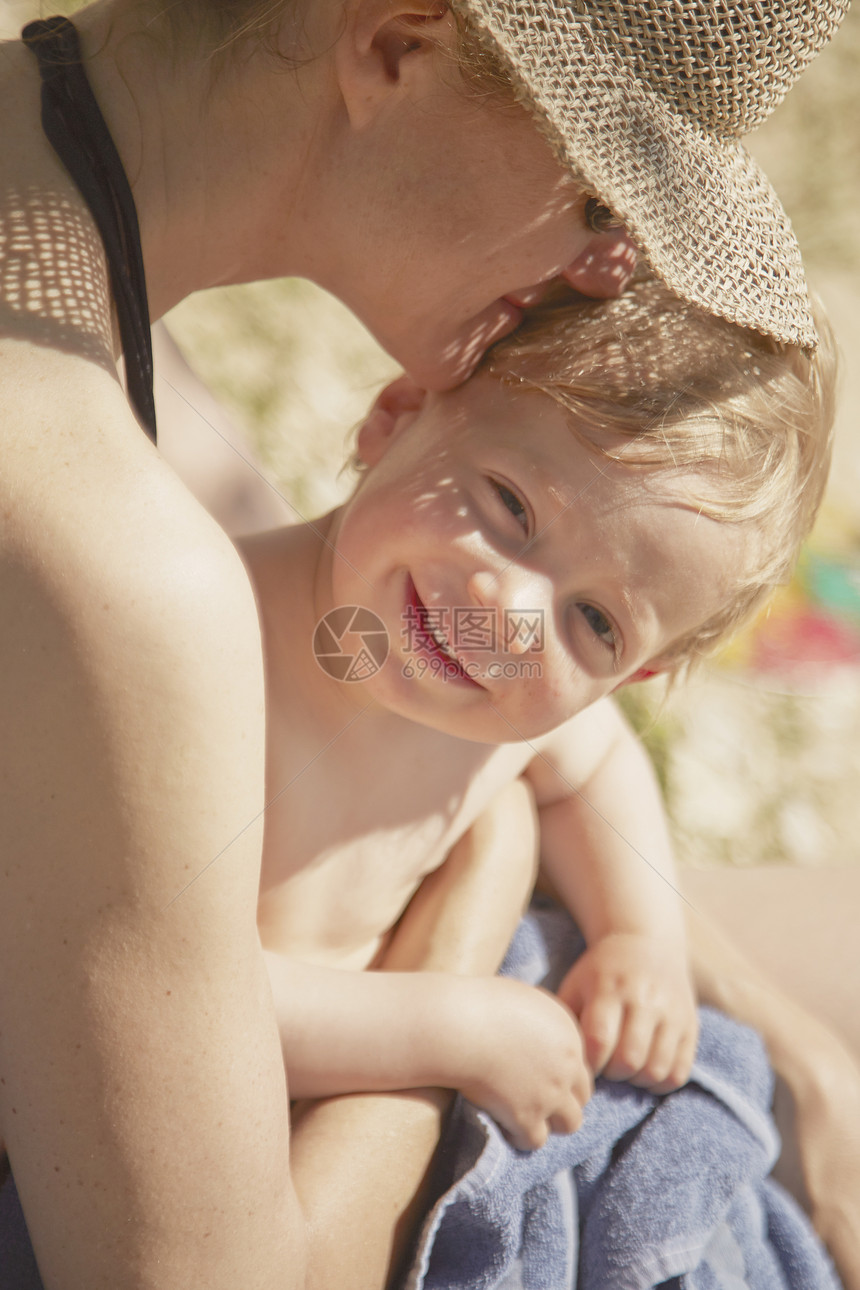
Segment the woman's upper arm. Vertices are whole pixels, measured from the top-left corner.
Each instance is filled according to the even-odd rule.
[[[27,389],[27,434],[8,417],[0,438],[6,464],[0,482],[0,705],[3,733],[0,745],[0,1137],[6,1140],[45,1283],[51,1287],[300,1285],[297,1212],[288,1174],[288,1109],[279,1044],[255,924],[263,800],[263,690],[261,652],[253,596],[237,556],[219,531],[171,476],[131,419],[115,383],[102,371],[51,354],[44,364],[48,389],[67,364],[76,371],[76,406]]]

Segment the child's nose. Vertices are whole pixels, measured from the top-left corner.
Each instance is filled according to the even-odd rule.
[[[467,592],[473,603],[482,608],[501,610],[506,607],[511,591],[511,580],[506,571],[502,573],[494,573],[490,571],[480,571],[472,574],[467,581]]]
[[[482,571],[472,574],[467,582],[467,591],[473,603],[485,609],[493,609],[499,617],[496,627],[497,639],[505,642],[504,649],[509,653],[520,655],[529,651],[537,638],[533,632],[517,631],[516,620],[518,615],[529,621],[537,615],[544,619],[549,608],[540,577],[529,575],[511,566],[499,573]]]

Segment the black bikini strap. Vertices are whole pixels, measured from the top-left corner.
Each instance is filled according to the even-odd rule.
[[[129,399],[148,435],[155,441],[156,435],[151,334],[138,220],[134,201],[122,163],[82,67],[79,40],[74,26],[62,16],[28,23],[21,36],[38,60],[42,80],[41,119],[44,133],[75,182],[90,209],[105,246],[125,362]]]

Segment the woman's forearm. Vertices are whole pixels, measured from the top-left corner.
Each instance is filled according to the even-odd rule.
[[[395,1279],[422,1216],[432,1201],[432,1167],[445,1116],[454,1094],[445,1090],[427,1089],[400,1093],[357,1095],[299,1104],[293,1128],[291,1164],[300,1203],[306,1217],[309,1259],[305,1290],[384,1290]]]
[[[811,1053],[842,1051],[849,1062],[851,1055],[835,1034],[774,984],[719,928],[691,907],[687,915],[694,977],[700,1001],[716,1007],[758,1031],[765,1042],[773,1069],[792,1089],[803,1090],[815,1079],[828,1077],[811,1059]]]
[[[856,1237],[860,1226],[860,1066],[840,1038],[806,1009],[776,987],[717,926],[690,907],[688,921],[694,977],[701,1000],[719,1008],[760,1032],[778,1080],[776,1106],[787,1147],[780,1177],[804,1204],[835,1262],[846,1290],[860,1290],[860,1251]]]
[[[719,1008],[760,1033],[766,1045],[773,1069],[791,1088],[800,1091],[828,1077],[828,1067],[817,1062],[819,1056],[840,1054],[837,1063],[840,1069],[860,1071],[854,1056],[834,1031],[777,986],[771,978],[758,967],[718,925],[692,906],[687,906],[687,918],[693,974],[700,1000]]]

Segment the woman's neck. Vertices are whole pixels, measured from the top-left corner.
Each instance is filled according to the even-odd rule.
[[[192,292],[214,285],[292,274],[312,276],[313,184],[312,143],[318,148],[325,111],[320,96],[325,67],[311,62],[297,72],[258,51],[248,58],[227,59],[217,71],[198,49],[176,52],[169,46],[170,33],[145,29],[135,5],[108,0],[80,12],[76,17],[88,77],[123,162],[138,210],[151,311],[155,319]]]

